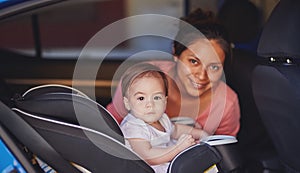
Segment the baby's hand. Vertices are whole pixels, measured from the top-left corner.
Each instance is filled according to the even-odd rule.
[[[176,144],[179,150],[181,151],[195,144],[196,144],[195,139],[191,136],[193,135],[186,134],[182,134],[179,138]]]

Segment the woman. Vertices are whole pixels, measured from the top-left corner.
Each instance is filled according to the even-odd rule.
[[[236,136],[240,126],[239,120],[240,114],[238,99],[234,91],[227,86],[221,79],[223,72],[223,65],[226,58],[230,58],[230,47],[225,30],[217,21],[212,12],[205,12],[200,9],[198,9],[186,17],[182,18],[177,35],[174,41],[173,51],[173,57],[174,61],[161,61],[152,63],[160,67],[168,76],[169,84],[169,91],[168,102],[166,112],[170,118],[179,117],[187,117],[191,118],[196,122],[195,127],[200,128],[211,134],[218,134]],[[114,95],[113,102],[106,107],[115,116],[119,123],[127,113],[122,102],[122,95],[119,87]]]

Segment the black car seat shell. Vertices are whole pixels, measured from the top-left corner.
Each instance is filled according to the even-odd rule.
[[[100,172],[104,170],[109,170],[112,172],[122,172],[125,170],[131,172],[139,171],[140,172],[154,172],[150,166],[144,162],[141,158],[125,147],[125,145],[119,141],[103,133],[87,128],[81,126],[63,122],[26,113],[17,108],[13,108],[14,111],[28,122],[57,152],[67,160],[83,167],[92,172]],[[49,165],[55,169],[56,165]]]
[[[107,111],[100,105],[90,99],[68,87],[62,86],[57,86],[47,85],[26,91],[21,97],[14,98],[14,107],[11,109],[16,113],[38,132],[47,143],[58,153],[67,160],[83,167],[92,172],[100,172],[104,170],[109,170],[112,172],[122,172],[125,170],[131,172],[153,172],[152,168],[138,156],[129,149],[125,147],[122,133],[117,123]],[[46,157],[42,151],[36,154],[43,159]],[[55,169],[58,164],[52,165],[50,161],[50,166]],[[80,116],[85,116],[81,122],[78,118]]]
[[[106,109],[83,94],[71,88],[63,86],[56,86],[47,85],[37,87],[29,90],[22,95],[14,98],[14,106],[12,110],[23,119],[38,132],[47,143],[58,153],[65,159],[82,167],[92,172],[101,172],[106,169],[109,172],[153,172],[152,168],[136,154],[125,146],[123,135],[118,124],[113,117]],[[174,166],[179,165],[184,168],[179,170],[170,168],[171,172],[185,172],[188,167],[191,172],[204,171],[212,165],[217,164],[221,161],[221,156],[216,150],[207,144],[203,143],[189,149],[197,152],[200,155],[190,155],[195,152],[187,152],[181,153],[181,158],[192,159],[193,163],[198,162],[194,167],[186,166],[192,162],[175,161]],[[42,159],[47,157],[41,152],[37,154],[43,155]],[[49,164],[51,167],[56,168],[55,164]]]

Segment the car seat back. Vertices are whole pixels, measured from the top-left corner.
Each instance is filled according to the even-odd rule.
[[[300,71],[299,67],[276,67],[261,65],[256,68],[253,76],[255,82],[253,83],[254,87],[254,93],[257,104],[263,120],[272,139],[274,145],[279,155],[281,160],[286,167],[300,171],[299,161],[298,157],[300,153],[300,140],[294,135],[300,132],[299,120],[300,111],[299,107],[300,103],[299,86],[300,82],[299,77],[293,78],[283,71],[298,73],[300,75]],[[294,83],[298,80],[298,86]]]
[[[255,101],[263,121],[272,140],[274,145],[285,168],[285,172],[300,172],[300,161],[298,157],[300,154],[300,140],[296,134],[300,133],[300,128],[298,124],[300,120],[300,89],[300,67],[300,49],[299,44],[300,36],[299,32],[300,26],[300,10],[300,1],[294,0],[283,0],[278,3],[266,24],[260,39],[258,48],[258,52],[264,62],[255,68],[253,74],[253,89]]]
[[[251,172],[256,172],[256,170],[280,170],[278,155],[276,151],[269,135],[264,124],[255,102],[252,87],[252,76],[253,72],[257,65],[261,62],[261,58],[251,52],[239,49],[233,49],[232,54],[232,59],[231,63],[228,67],[226,73],[229,76],[226,76],[226,82],[238,95],[241,114],[240,120],[241,126],[237,136],[239,143],[238,142],[240,153],[244,160],[244,167]]]

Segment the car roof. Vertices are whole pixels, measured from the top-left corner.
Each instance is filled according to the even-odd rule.
[[[40,8],[44,6],[49,6],[50,4],[54,4],[64,1],[62,0],[0,0],[0,20],[20,14],[25,12],[32,11],[32,10]]]

